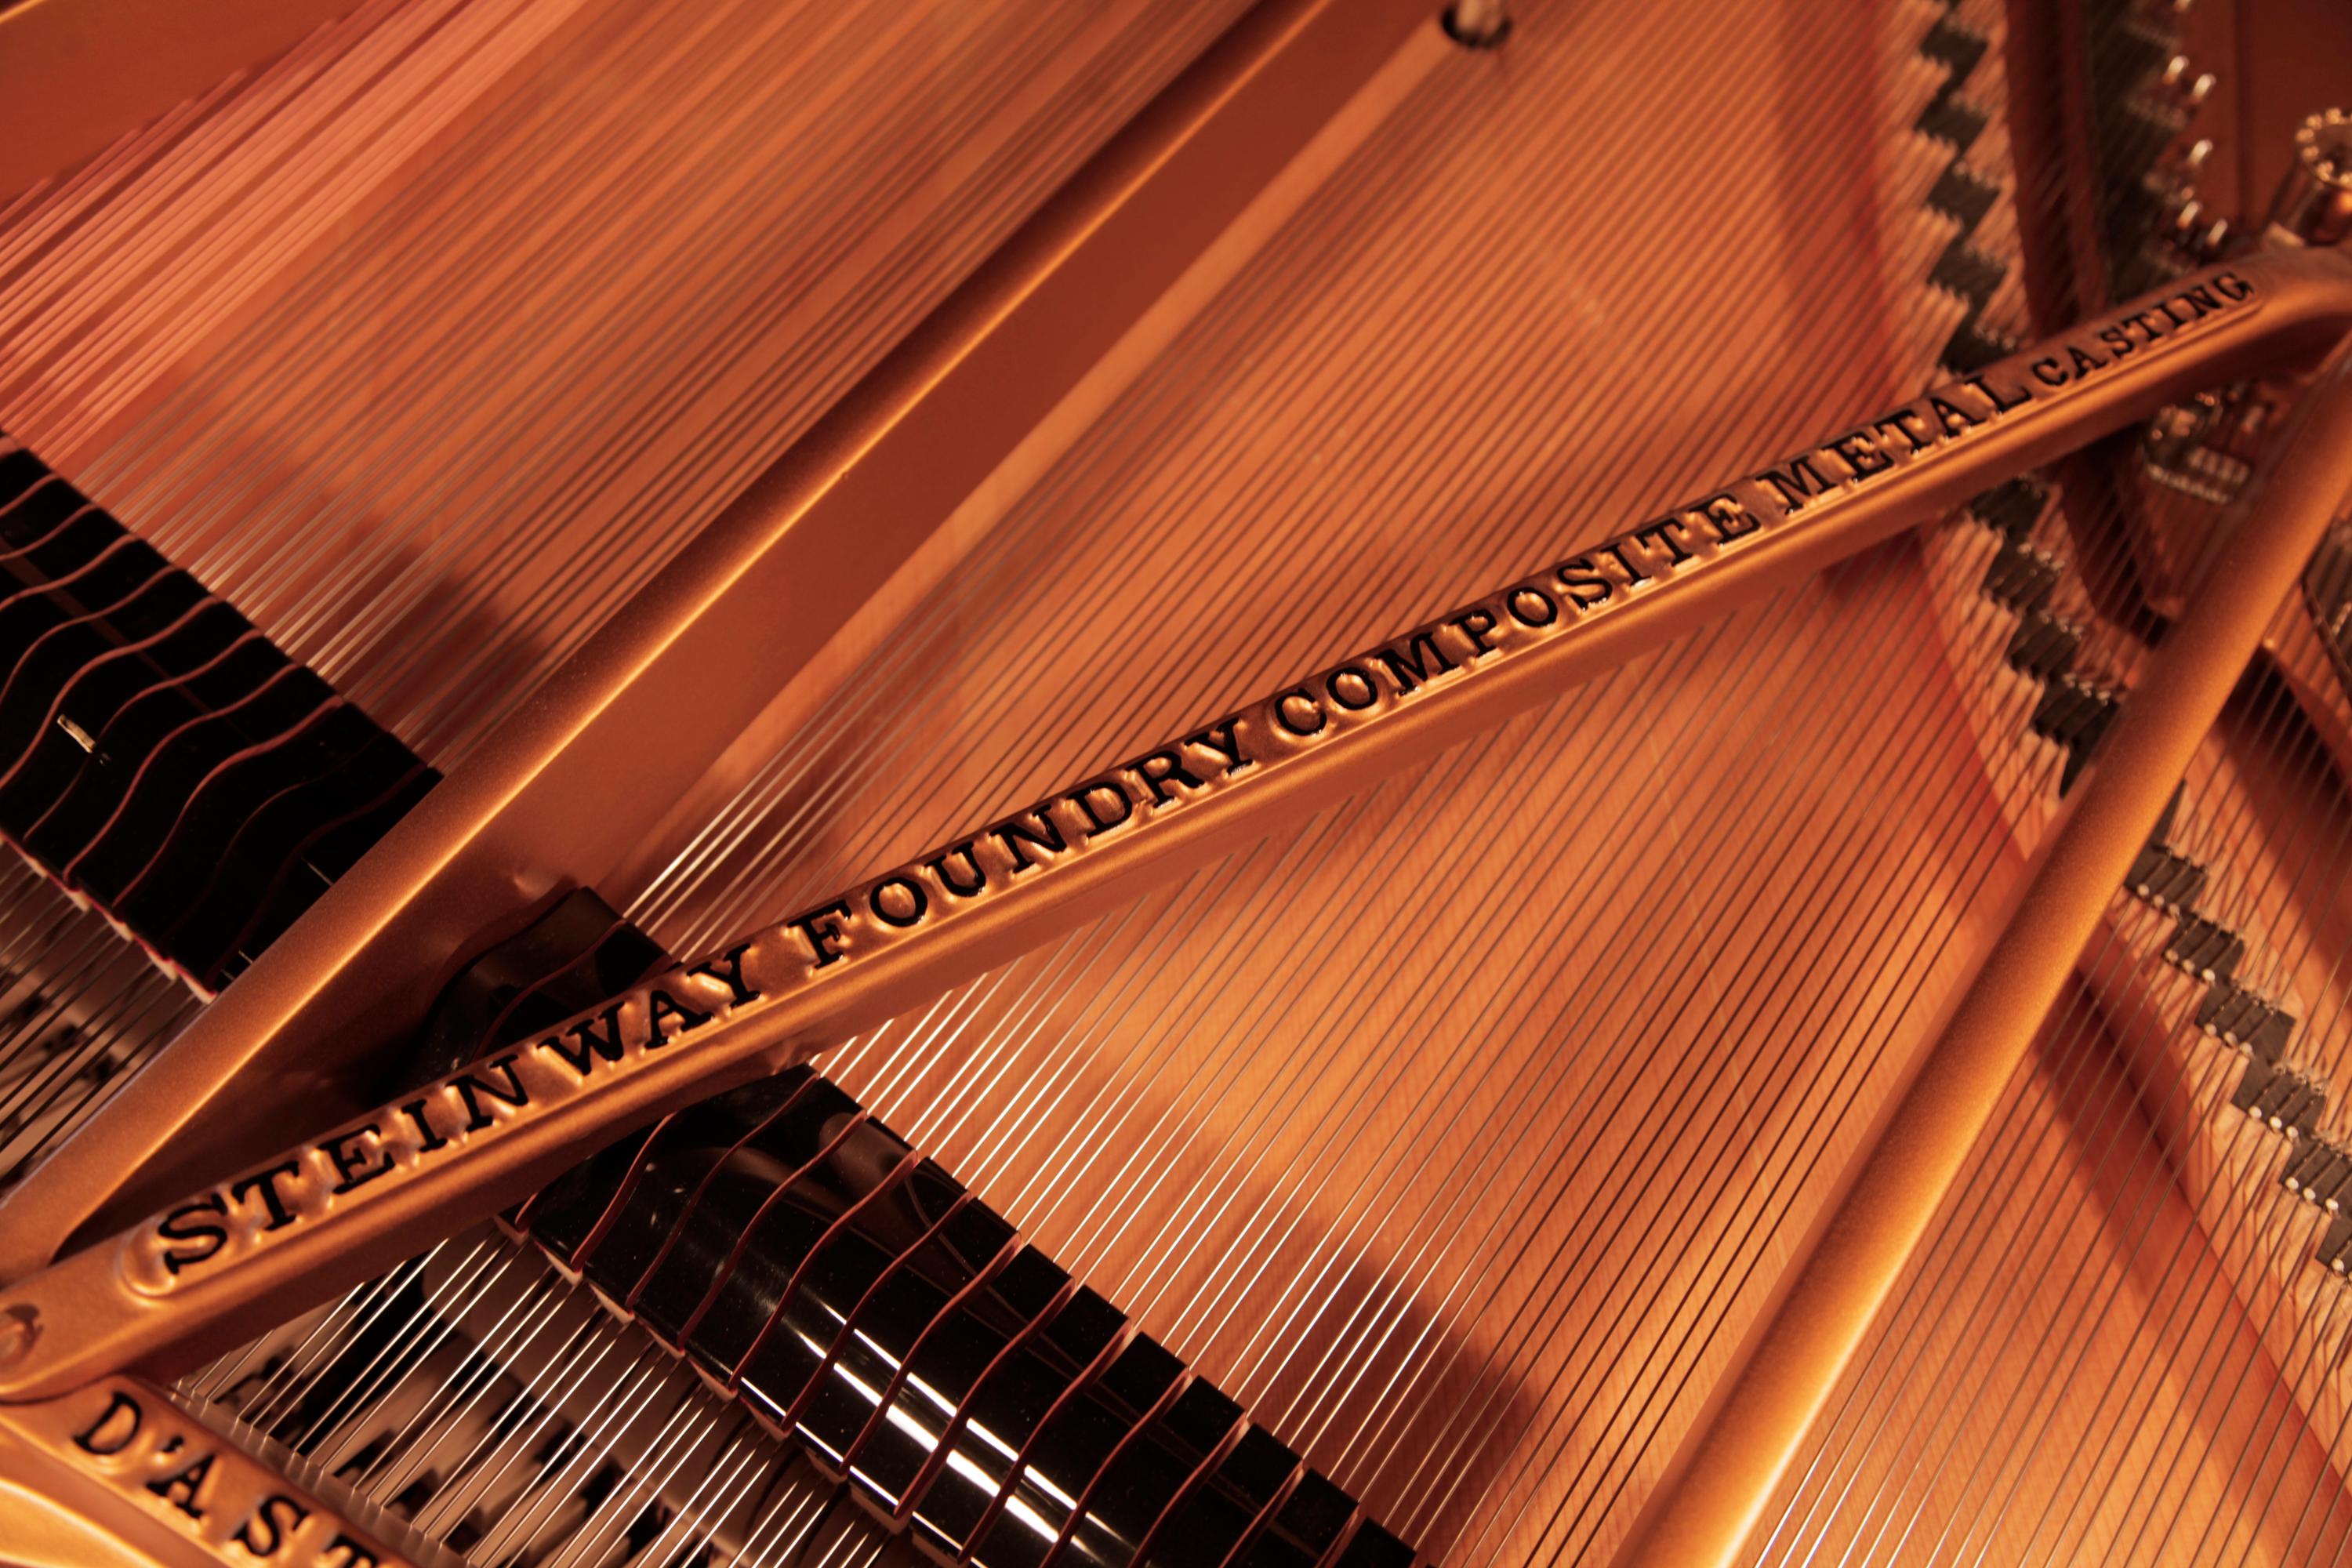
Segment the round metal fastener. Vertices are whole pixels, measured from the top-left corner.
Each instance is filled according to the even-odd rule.
[[[28,1352],[39,1336],[40,1323],[37,1310],[28,1304],[17,1303],[0,1310],[0,1363],[10,1362]]]

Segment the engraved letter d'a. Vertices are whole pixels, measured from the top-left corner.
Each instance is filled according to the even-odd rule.
[[[96,1457],[110,1457],[121,1453],[137,1436],[143,1421],[143,1411],[138,1402],[120,1391],[110,1393],[109,1407],[85,1431],[76,1435],[72,1441],[84,1451]],[[118,1417],[127,1417],[127,1424],[118,1424]]]

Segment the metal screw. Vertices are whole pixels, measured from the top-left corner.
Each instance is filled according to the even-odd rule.
[[[27,1353],[38,1338],[40,1328],[38,1313],[32,1306],[19,1303],[0,1310],[0,1364],[5,1364]]]
[[[1505,0],[1454,0],[1441,16],[1444,32],[1456,42],[1472,48],[1490,48],[1500,45],[1510,30],[1510,19]]]

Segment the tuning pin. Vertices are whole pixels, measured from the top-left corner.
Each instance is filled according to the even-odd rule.
[[[2334,245],[2352,233],[2352,115],[2332,109],[2307,117],[2295,134],[2295,156],[2272,203],[2268,220],[2273,226],[2309,245]]]
[[[1508,34],[1511,24],[1505,0],[1454,0],[1443,14],[1442,24],[1446,34],[1458,43],[1472,48],[1491,48],[1499,46]]]
[[[2211,216],[2200,199],[2183,191],[2176,193],[2169,209],[2168,241],[2193,262],[2219,258],[2227,244],[2231,226],[2227,219]]]
[[[2189,56],[2178,53],[2168,58],[2161,73],[2158,85],[2158,91],[2175,101],[2181,109],[2192,110],[2201,105],[2210,95],[2218,80],[2211,72],[2195,73]]]

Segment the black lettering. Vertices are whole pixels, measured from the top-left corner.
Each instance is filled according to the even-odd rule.
[[[927,914],[929,897],[922,886],[908,877],[890,877],[876,884],[866,896],[869,907],[876,917],[889,926],[903,929],[918,924]],[[886,900],[884,894],[894,890],[899,895],[896,901]]]
[[[986,872],[974,853],[974,845],[969,842],[945,852],[928,863],[946,892],[958,897],[973,897],[984,891],[987,882]],[[947,869],[950,858],[961,856],[970,879],[960,883]]]
[[[1932,435],[1927,430],[1925,418],[1914,409],[1906,407],[1895,410],[1873,423],[1872,428],[1883,434],[1900,434],[1908,445],[1908,449],[1915,453],[1926,450],[1935,443]]]
[[[231,1539],[256,1557],[267,1558],[275,1554],[293,1531],[308,1520],[310,1511],[294,1500],[279,1493],[265,1498]],[[262,1538],[256,1538],[257,1526],[262,1533]]]
[[[1761,521],[1749,512],[1734,495],[1725,492],[1711,497],[1700,504],[1700,511],[1715,528],[1720,541],[1727,543],[1756,532],[1762,527]]]
[[[1132,816],[1133,803],[1123,786],[1111,779],[1093,781],[1083,785],[1065,798],[1077,807],[1088,824],[1085,836],[1088,839],[1126,823]],[[1118,816],[1106,818],[1095,805],[1095,796],[1106,794],[1118,802]]]
[[[97,1457],[105,1458],[121,1454],[136,1437],[143,1422],[143,1409],[138,1402],[123,1393],[112,1390],[107,1408],[87,1430],[75,1436],[72,1442],[85,1452]],[[116,1427],[118,1417],[127,1417],[127,1426]]]
[[[593,1017],[572,1026],[566,1033],[580,1043],[577,1054],[567,1048],[559,1036],[539,1039],[537,1048],[556,1054],[577,1076],[584,1079],[590,1075],[592,1057],[611,1063],[621,1061],[625,1049],[620,1028],[620,1007],[617,1003]],[[424,1102],[420,1100],[402,1107],[428,1136],[435,1136],[420,1114]],[[437,1139],[425,1147],[428,1150],[442,1146]]]
[[[1809,456],[1793,459],[1787,473],[1767,468],[1758,476],[1770,485],[1779,494],[1785,511],[1792,516],[1802,509],[1808,499],[1826,491],[1829,486],[1812,465]]]
[[[846,903],[837,901],[793,919],[788,922],[802,933],[813,954],[812,969],[820,969],[840,961],[845,955],[836,945],[845,936],[841,922],[849,915]],[[971,847],[967,845],[963,850],[969,856]]]
[[[2231,270],[2220,273],[2213,279],[2212,287],[2222,298],[2232,302],[2242,301],[2255,293],[2254,285]]]
[[[648,1049],[659,1047],[668,1039],[700,1027],[709,1023],[712,1016],[685,1005],[665,990],[656,988],[650,992],[648,998]],[[678,1022],[674,1030],[667,1026],[673,1017]]]
[[[167,1241],[193,1243],[193,1249],[172,1248],[165,1251],[161,1260],[167,1271],[176,1276],[184,1266],[202,1262],[217,1253],[229,1238],[226,1226],[204,1216],[226,1215],[228,1203],[216,1193],[171,1210],[157,1225],[157,1235]]]
[[[1328,724],[1328,716],[1303,686],[1286,692],[1276,701],[1274,710],[1276,722],[1287,732],[1298,738],[1310,738],[1321,732]],[[1311,726],[1297,715],[1294,704],[1301,705],[1312,720]]]
[[[1149,753],[1130,764],[1141,779],[1147,791],[1154,801],[1160,805],[1168,805],[1181,798],[1169,795],[1166,786],[1171,781],[1191,788],[1202,788],[1202,781],[1185,768],[1181,755],[1170,750]]]
[[[2108,326],[2098,329],[2097,337],[2112,349],[2118,359],[2135,352],[2136,347],[2121,326]]]
[[[1612,542],[1601,547],[1626,574],[1626,586],[1630,590],[1652,580],[1649,574],[1634,564],[1625,553],[1620,542]]]
[[[416,1128],[420,1135],[419,1153],[428,1153],[447,1146],[447,1140],[438,1133],[426,1118],[427,1101],[421,1098],[403,1103],[398,1109]],[[586,1054],[583,1050],[583,1056],[572,1064],[583,1076],[586,1075]],[[561,1045],[551,1038],[538,1042],[542,1048],[553,1047],[561,1053]],[[574,1030],[575,1034],[585,1028],[584,1025]],[[618,1047],[614,1047],[616,1060]]]
[[[1981,375],[1967,377],[1967,384],[1987,398],[1995,416],[2002,415],[2032,400],[2030,388],[2020,388],[2016,394],[2006,399]]]
[[[1890,468],[1894,461],[1873,445],[1864,431],[1853,431],[1835,438],[1827,444],[1827,448],[1845,463],[1857,481]]]
[[[300,1173],[299,1164],[289,1161],[234,1183],[228,1189],[232,1204],[242,1204],[250,1194],[259,1191],[270,1218],[263,1230],[274,1231],[294,1222],[296,1215],[287,1208],[275,1184],[280,1176],[298,1177]]]
[[[526,1108],[530,1102],[515,1072],[516,1054],[511,1052],[482,1064],[485,1069],[502,1073],[507,1082],[504,1089],[479,1078],[470,1070],[457,1077],[453,1085],[468,1114],[463,1131],[477,1131],[492,1125],[495,1118],[486,1110],[479,1097],[486,1094],[492,1100],[516,1109]]]
[[[393,1171],[394,1163],[375,1142],[381,1136],[379,1126],[373,1122],[321,1145],[341,1179],[331,1190],[334,1194],[342,1194]],[[368,1164],[372,1158],[382,1161],[371,1169]]]
[[[1463,611],[1450,619],[1447,624],[1461,633],[1469,645],[1468,661],[1474,663],[1477,657],[1495,651],[1488,637],[1496,625],[1495,616],[1481,608],[1473,607]]]
[[[2105,362],[2098,358],[2081,346],[2070,344],[2068,348],[2071,364],[2077,376],[2105,368]]]
[[[1043,813],[1033,813],[1029,816],[1008,819],[990,830],[1003,847],[1010,858],[1015,873],[1042,863],[1032,858],[1031,850],[1040,852],[1047,858],[1066,849],[1067,845],[1060,827]]]
[[[742,964],[751,944],[746,942],[730,949],[718,958],[697,964],[688,971],[690,975],[721,981],[730,991],[730,1006],[741,1006],[758,999],[760,994],[746,985],[742,977]],[[719,963],[726,966],[723,973],[717,967]]]
[[[1538,588],[1523,585],[1513,589],[1505,596],[1506,608],[1513,619],[1522,626],[1534,629],[1551,625],[1558,617],[1558,605],[1550,596]]]
[[[1436,673],[1451,672],[1455,667],[1438,647],[1430,632],[1414,633],[1402,645],[1381,648],[1374,656],[1387,670],[1400,696],[1410,694]]]
[[[1185,738],[1185,743],[1215,753],[1224,763],[1224,776],[1229,777],[1253,765],[1253,761],[1245,756],[1237,736],[1238,716],[1231,716],[1198,733]]]
[[[1636,531],[1631,536],[1654,552],[1663,550],[1668,556],[1671,563],[1678,565],[1695,558],[1695,554],[1682,539],[1675,537],[1675,531],[1687,529],[1688,524],[1680,517],[1666,517]]]
[[[1979,418],[1941,397],[1931,395],[1929,399],[1931,410],[1941,425],[1947,439],[1962,434],[1982,422]]]
[[[1560,565],[1555,572],[1555,577],[1565,592],[1572,606],[1580,613],[1605,604],[1613,596],[1614,585],[1596,571],[1591,556],[1580,556]]]
[[[1326,677],[1324,684],[1328,696],[1342,708],[1353,711],[1360,711],[1373,706],[1378,700],[1377,691],[1369,678],[1359,668],[1349,665],[1341,667]],[[1342,690],[1342,680],[1351,682],[1346,692]]]
[[[928,910],[929,896],[920,884],[905,876],[894,876],[879,881],[868,891],[867,901],[873,914],[886,924],[901,929],[919,923]],[[898,894],[895,900],[884,896],[892,892]]]
[[[2139,327],[2151,343],[2165,335],[2164,331],[2157,325],[2151,313],[2145,311],[2132,313],[2123,318],[2124,325]]]
[[[2055,388],[2064,385],[2068,378],[2066,370],[2054,356],[2045,356],[2032,362],[2030,370],[2033,376],[2045,386]]]
[[[146,1483],[145,1489],[152,1494],[163,1498],[190,1519],[201,1521],[205,1516],[199,1503],[200,1494],[215,1456],[207,1452],[176,1474]]]
[[[2221,302],[2207,286],[2199,285],[2185,289],[2178,298],[2193,309],[2193,320],[2200,320],[2207,314],[2218,311],[2222,308]]]

